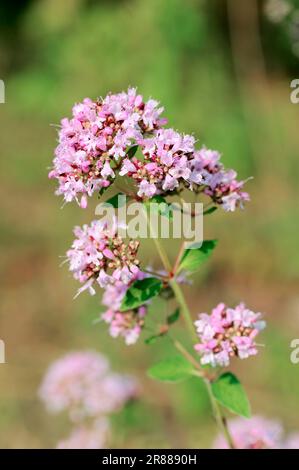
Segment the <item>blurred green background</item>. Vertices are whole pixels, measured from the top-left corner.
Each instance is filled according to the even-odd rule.
[[[290,363],[290,341],[299,336],[299,275],[298,235],[299,223],[298,187],[298,120],[299,106],[290,102],[290,80],[299,77],[299,35],[297,1],[185,0],[48,0],[0,3],[0,77],[6,84],[6,103],[0,105],[1,150],[0,221],[1,252],[0,337],[5,341],[7,365],[0,365],[0,446],[4,448],[54,447],[59,438],[69,434],[66,419],[48,415],[37,399],[37,389],[47,366],[55,359],[73,349],[95,349],[107,354],[116,370],[138,375],[142,386],[142,398],[113,417],[112,447],[209,447],[216,433],[206,393],[197,379],[174,386],[155,383],[145,376],[145,369],[172,348],[166,343],[147,347],[142,340],[134,347],[125,347],[122,341],[110,339],[105,325],[92,323],[101,310],[99,299],[83,294],[75,301],[71,300],[78,286],[65,267],[59,268],[60,258],[72,242],[72,226],[92,220],[96,199],[85,212],[72,203],[61,209],[62,200],[54,196],[54,183],[46,178],[56,143],[56,125],[64,115],[69,116],[72,104],[88,96],[93,98],[135,86],[147,98],[151,96],[162,101],[171,127],[197,135],[201,143],[221,151],[226,165],[237,170],[241,178],[255,177],[246,184],[252,199],[244,211],[229,215],[218,211],[205,221],[205,237],[219,238],[220,243],[212,259],[194,279],[194,287],[185,289],[194,314],[209,310],[220,301],[234,305],[243,299],[253,310],[265,312],[268,327],[261,340],[264,344],[258,357],[234,364],[234,369],[248,390],[254,412],[280,419],[287,430],[299,430],[299,367]],[[147,244],[146,261],[159,265],[153,245]],[[287,3],[292,8],[283,16],[280,3]],[[159,316],[162,305],[155,303],[152,309]],[[177,325],[178,334],[184,335],[183,325]]]

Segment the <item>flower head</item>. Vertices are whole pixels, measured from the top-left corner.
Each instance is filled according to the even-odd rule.
[[[226,211],[233,211],[238,207],[243,207],[244,202],[249,201],[249,195],[242,190],[245,182],[236,180],[238,174],[234,171],[225,169],[223,165],[220,161],[221,156],[219,152],[202,147],[199,151],[195,151],[191,163],[192,176],[191,180],[194,190],[198,191],[198,185],[201,187],[204,194],[210,197],[214,204],[221,206]]]
[[[138,240],[131,240],[126,244],[118,233],[119,225],[115,219],[111,225],[106,221],[95,220],[89,225],[85,225],[82,227],[76,227],[74,231],[76,238],[73,243],[71,248],[67,253],[70,269],[74,276],[84,286],[77,292],[79,293],[88,288],[93,295],[95,281],[103,288],[108,285],[117,281],[121,281],[126,284],[139,273],[139,262],[137,255],[139,244]]]
[[[93,221],[90,226],[76,227],[75,232],[76,238],[67,254],[71,271],[76,279],[80,281],[83,285],[78,291],[77,295],[87,288],[91,294],[95,293],[94,287],[96,282],[104,291],[102,302],[108,308],[101,316],[104,321],[109,324],[109,331],[112,337],[123,337],[128,345],[133,344],[137,341],[144,325],[144,318],[147,312],[146,305],[124,312],[120,311],[122,301],[127,291],[134,281],[143,279],[146,275],[140,270],[137,255],[139,242],[134,239],[125,244],[118,233],[119,225],[115,219],[111,227],[106,222],[98,221]]]
[[[211,315],[205,313],[199,314],[199,319],[195,323],[196,328],[200,341],[195,347],[196,351],[201,355],[201,364],[209,364],[213,366],[228,366],[231,358],[235,356],[244,359],[250,356],[257,354],[257,349],[255,339],[260,330],[265,327],[265,322],[260,320],[261,313],[255,313],[245,307],[246,306],[242,303],[233,308],[229,308],[221,302],[217,307],[213,309]]]
[[[236,173],[232,170],[226,170],[220,161],[220,155],[217,151],[209,150],[204,147],[199,150],[195,150],[195,140],[193,136],[180,134],[172,129],[161,128],[155,131],[154,135],[143,139],[139,142],[143,157],[142,161],[135,157],[131,159],[127,158],[123,159],[120,175],[127,175],[133,178],[137,184],[139,198],[150,198],[157,194],[169,194],[179,192],[185,188],[204,194],[211,198],[214,203],[221,206],[226,211],[234,211],[238,206],[242,207],[244,202],[249,200],[249,195],[242,190],[244,182],[236,179]]]
[[[138,186],[138,196],[151,197],[162,192],[172,191],[182,183],[188,181],[191,172],[188,161],[191,156],[194,149],[194,137],[187,135],[182,135],[172,129],[158,129],[152,137],[146,138],[140,141],[140,145],[144,159],[143,161],[134,158],[129,162],[124,159],[121,174],[127,174],[135,180]]]
[[[84,209],[87,204],[87,196],[91,196],[94,192],[110,186],[115,177],[115,172],[117,168],[119,159],[124,157],[129,147],[134,143],[142,139],[145,133],[150,133],[166,122],[159,117],[163,110],[157,101],[151,100],[144,102],[142,96],[137,94],[135,88],[129,88],[127,92],[116,94],[108,94],[105,98],[94,101],[88,98],[73,107],[73,115],[71,119],[64,118],[61,122],[61,128],[59,132],[59,143],[55,151],[55,156],[52,169],[49,174],[49,178],[57,178],[59,185],[56,193],[63,196],[65,201],[69,202],[75,199]]]

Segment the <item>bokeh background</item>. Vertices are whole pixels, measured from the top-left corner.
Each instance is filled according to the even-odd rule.
[[[105,324],[93,324],[101,311],[100,300],[85,293],[73,301],[77,285],[65,267],[59,267],[61,257],[72,242],[72,226],[92,220],[96,199],[85,212],[72,203],[61,209],[62,200],[53,195],[55,184],[46,178],[56,143],[56,125],[64,115],[70,116],[71,105],[87,96],[94,98],[135,85],[144,96],[158,98],[166,108],[170,125],[179,130],[196,134],[201,142],[222,152],[225,165],[237,169],[240,178],[255,177],[246,184],[253,200],[244,211],[228,215],[219,210],[205,221],[205,236],[219,239],[220,243],[211,260],[194,279],[194,287],[185,289],[194,314],[209,310],[221,300],[233,305],[242,299],[255,310],[265,312],[268,326],[262,337],[263,346],[258,357],[234,364],[234,369],[248,391],[254,413],[280,419],[287,431],[299,430],[299,367],[290,363],[290,341],[299,336],[299,266],[298,243],[299,216],[298,191],[299,106],[290,102],[290,80],[299,77],[299,2],[282,0],[261,1],[219,0],[40,0],[18,2],[2,2],[0,8],[0,77],[6,84],[6,103],[0,105],[1,152],[0,219],[1,254],[0,315],[0,336],[6,343],[6,365],[0,365],[0,447],[5,448],[53,447],[60,438],[68,434],[68,424],[65,418],[49,416],[37,399],[37,390],[47,366],[55,359],[71,350],[94,349],[107,354],[116,370],[138,376],[142,389],[141,399],[113,417],[112,447],[206,447],[212,444],[216,431],[205,391],[196,379],[174,386],[155,383],[146,377],[145,369],[172,349],[168,343],[145,346],[141,340],[135,347],[125,347],[122,341],[109,338]],[[146,261],[158,265],[155,249],[149,243],[145,252]],[[154,314],[159,316],[162,305],[154,303]],[[184,336],[183,325],[177,325],[178,334]]]

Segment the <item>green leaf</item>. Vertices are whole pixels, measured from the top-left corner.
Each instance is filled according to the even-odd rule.
[[[138,145],[133,145],[135,146],[132,146],[128,149],[127,154],[128,157],[131,158],[135,155],[138,149]]]
[[[212,391],[215,398],[225,407],[231,411],[243,417],[250,418],[250,405],[247,396],[243,387],[236,376],[230,372],[226,372],[216,379],[212,384]]]
[[[183,254],[179,267],[179,271],[184,270],[193,272],[197,270],[199,267],[212,253],[217,244],[217,240],[207,240],[203,242],[201,248],[190,249],[186,249]]]
[[[173,211],[172,204],[167,203],[167,202],[163,196],[159,195],[155,195],[150,199],[146,202],[147,208],[152,210],[152,211],[156,210],[159,214],[166,217],[170,219],[173,217]]]
[[[142,280],[135,281],[127,291],[125,296],[122,301],[120,309],[121,312],[137,308],[143,304],[148,300],[154,297],[159,293],[162,288],[162,281],[154,277],[149,277]]]
[[[116,208],[122,207],[126,202],[126,195],[120,192],[110,198],[105,201],[104,204],[109,204]]]
[[[218,207],[214,206],[208,209],[203,212],[203,215],[207,215],[211,214],[217,210],[217,208]]]
[[[192,376],[193,368],[191,364],[183,357],[179,355],[176,355],[172,357],[164,360],[151,367],[148,371],[148,375],[152,378],[160,381],[167,382],[177,382],[188,379]]]
[[[175,323],[179,318],[180,314],[180,310],[178,307],[172,314],[167,317],[167,324],[169,325]]]

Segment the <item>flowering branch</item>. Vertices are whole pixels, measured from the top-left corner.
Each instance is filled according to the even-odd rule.
[[[203,379],[208,391],[216,420],[230,448],[235,447],[220,406],[242,416],[250,417],[249,404],[244,390],[237,378],[228,371],[216,376],[211,374],[212,368],[228,367],[233,357],[244,359],[257,354],[257,346],[255,339],[264,324],[260,319],[261,314],[252,312],[242,303],[232,309],[221,303],[213,309],[211,314],[202,313],[194,323],[180,284],[186,281],[184,273],[193,274],[212,253],[218,243],[214,240],[205,240],[200,247],[186,250],[183,241],[173,267],[152,226],[150,232],[163,265],[164,270],[156,272],[143,268],[138,253],[140,242],[133,237],[128,240],[121,235],[122,225],[118,219],[114,217],[112,225],[102,219],[74,229],[75,239],[67,255],[70,270],[81,285],[78,294],[86,290],[93,296],[98,286],[104,290],[102,302],[107,309],[101,317],[108,324],[111,337],[122,337],[127,345],[135,344],[146,326],[150,303],[158,296],[167,299],[174,297],[181,308],[166,317],[166,324],[159,325],[159,331],[145,341],[149,344],[169,334],[181,311],[190,334],[193,347],[200,357],[197,361],[176,338],[171,340],[181,355],[160,362],[149,370],[149,375],[159,380],[175,382],[195,375]],[[95,192],[101,196],[120,177],[125,184],[124,193],[132,200],[142,202],[146,216],[152,203],[159,201],[164,208],[158,209],[161,217],[172,217],[166,199],[176,196],[183,200],[184,191],[192,191],[195,196],[209,199],[201,214],[191,210],[193,220],[200,216],[213,213],[218,207],[229,213],[244,205],[249,199],[248,193],[243,191],[244,181],[238,181],[236,171],[224,169],[219,152],[202,147],[196,150],[194,136],[182,134],[165,127],[167,121],[161,117],[163,109],[156,100],[144,101],[134,88],[125,93],[109,94],[103,99],[93,100],[87,99],[73,107],[73,118],[62,120],[53,166],[48,176],[58,181],[57,194],[63,196],[65,202],[77,201],[81,208],[86,208],[89,199]],[[117,208],[114,197],[106,202]]]

